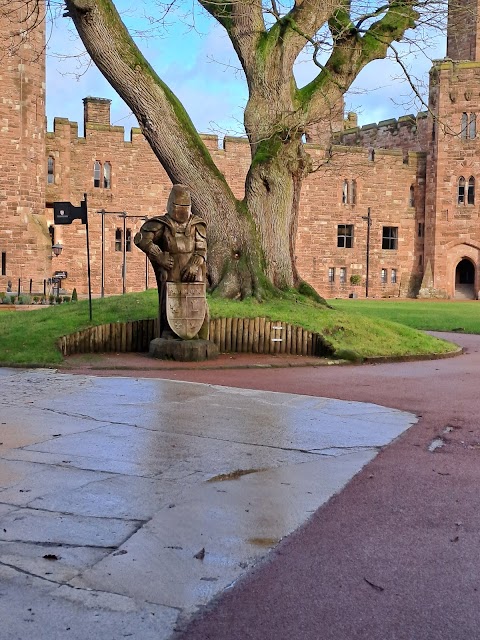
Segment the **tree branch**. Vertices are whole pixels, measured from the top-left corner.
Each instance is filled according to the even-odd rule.
[[[233,0],[229,2],[222,2],[218,0],[199,0],[200,4],[224,27],[228,34],[245,72],[250,71],[254,61],[254,57],[259,41],[266,31],[262,10],[261,0]]]
[[[414,0],[391,2],[388,9],[381,19],[373,23],[366,31],[362,37],[347,15],[338,10],[330,20],[329,24],[334,41],[333,50],[322,71],[307,85],[298,91],[299,97],[309,111],[309,120],[316,120],[325,109],[325,100],[332,104],[339,99],[347,91],[362,69],[371,61],[385,58],[389,47],[394,41],[401,40],[407,30],[415,27],[419,14],[414,8],[415,4]]]

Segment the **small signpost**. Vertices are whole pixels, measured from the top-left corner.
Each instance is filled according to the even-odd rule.
[[[88,212],[87,205],[87,194],[84,192],[84,199],[78,207],[73,205],[69,202],[54,202],[54,224],[58,225],[63,224],[71,224],[73,220],[80,219],[82,224],[86,224],[87,265],[88,284],[89,298],[89,313],[90,321],[92,321],[92,308],[91,285],[90,257],[89,242]],[[56,272],[54,277],[59,280],[67,278],[67,272]]]

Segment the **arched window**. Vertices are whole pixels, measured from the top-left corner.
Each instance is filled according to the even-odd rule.
[[[414,185],[412,185],[410,186],[409,197],[409,207],[414,207],[415,205],[415,190]]]
[[[467,200],[467,204],[470,205],[474,205],[475,203],[475,177],[471,176],[468,181]]]
[[[49,155],[47,165],[47,184],[54,184],[55,180],[55,174],[54,176],[55,168],[55,161],[53,157]]]
[[[458,204],[465,204],[465,179],[463,176],[459,178],[458,183]]]
[[[346,180],[345,179],[343,183],[342,194],[342,204],[347,204],[348,202],[348,181]]]
[[[94,164],[93,179],[94,177],[94,187],[99,188],[101,184],[101,164],[99,161],[95,161]]]
[[[111,188],[111,164],[110,162],[106,162],[104,163],[103,174],[104,177],[103,182],[103,186],[106,190]]]
[[[476,116],[475,112],[470,114],[469,127],[469,136],[468,134],[469,139],[475,139],[476,137]]]
[[[461,126],[461,138],[463,139],[467,139],[468,121],[468,114],[466,113],[462,113]]]

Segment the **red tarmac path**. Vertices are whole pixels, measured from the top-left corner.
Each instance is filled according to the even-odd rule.
[[[418,423],[380,454],[302,528],[283,541],[267,559],[196,618],[183,633],[177,633],[181,640],[480,640],[480,336],[441,334],[465,348],[465,354],[450,359],[358,366],[217,369],[115,370],[89,371],[98,375],[148,376],[370,402],[409,411],[421,416]],[[123,358],[121,365],[135,367],[146,360],[134,355]],[[437,438],[443,438],[443,446],[429,452],[429,445]]]

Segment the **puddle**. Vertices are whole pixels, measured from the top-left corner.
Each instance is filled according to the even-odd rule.
[[[217,475],[207,480],[207,482],[225,481],[230,480],[234,480],[238,479],[243,476],[267,470],[263,468],[259,468],[257,469],[239,469],[229,473]]]
[[[272,547],[279,543],[280,540],[278,538],[260,537],[249,538],[248,542],[251,544],[264,547]]]

